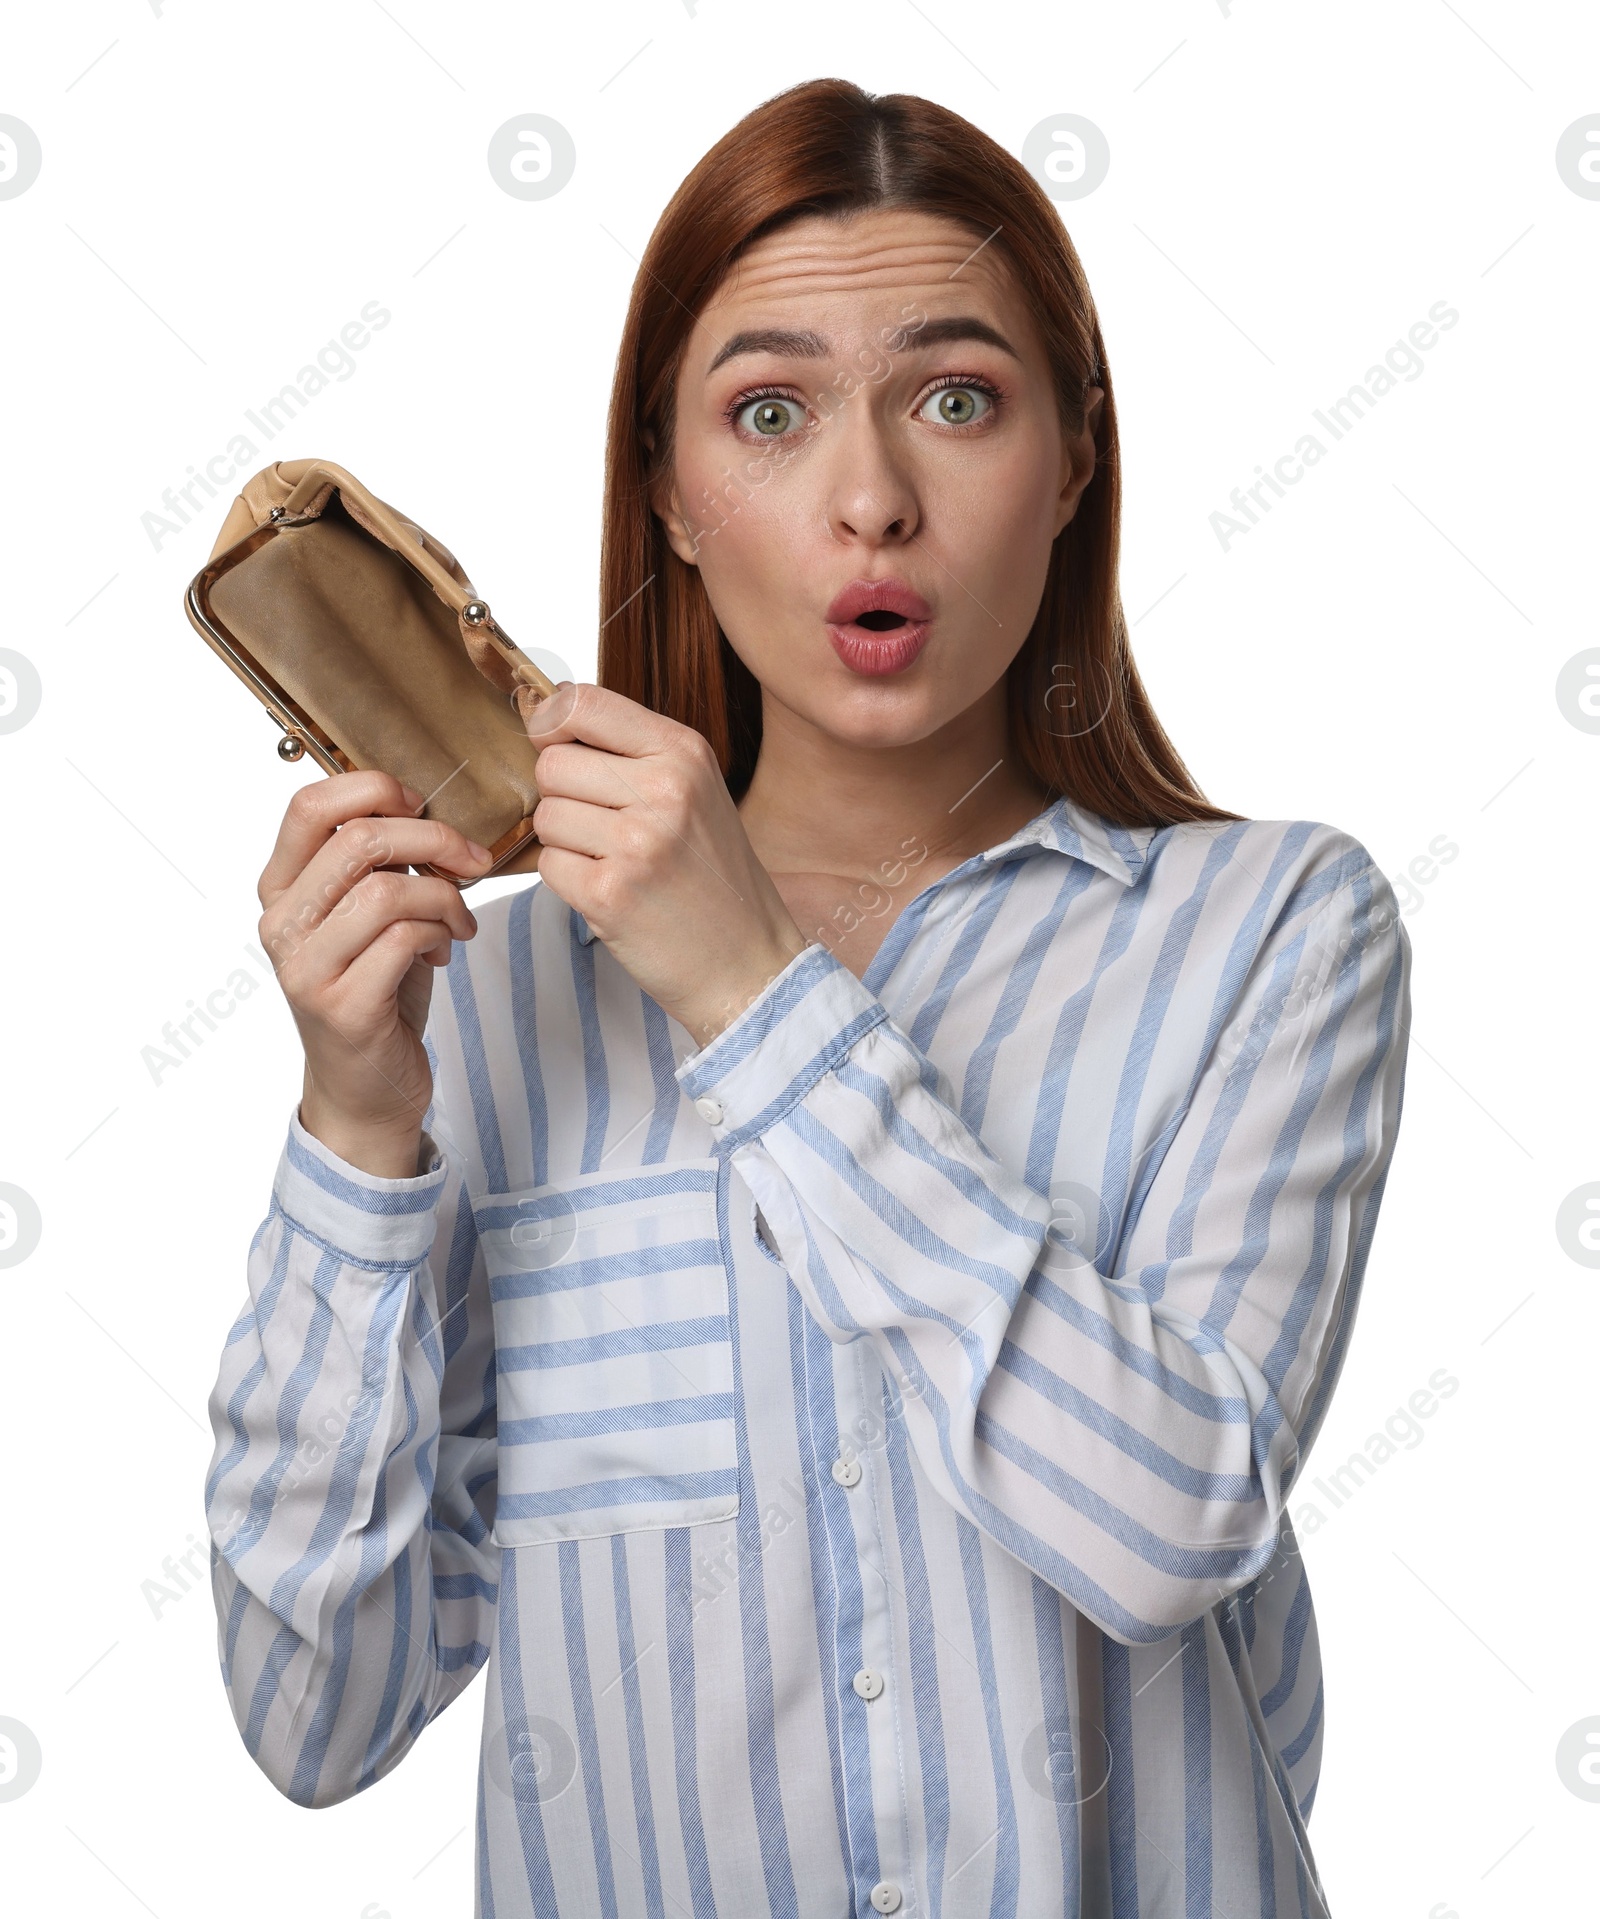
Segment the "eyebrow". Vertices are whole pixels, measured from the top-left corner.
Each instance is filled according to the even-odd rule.
[[[707,377],[727,361],[742,355],[765,353],[787,358],[816,359],[829,357],[832,350],[826,338],[813,331],[770,328],[744,331],[732,335],[708,366]],[[906,329],[906,349],[931,348],[959,341],[986,343],[1020,361],[1020,355],[996,329],[974,316],[957,316],[924,322],[920,327]]]

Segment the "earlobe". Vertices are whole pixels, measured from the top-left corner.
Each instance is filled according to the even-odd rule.
[[[698,566],[698,541],[682,514],[675,485],[662,500],[652,496],[652,508],[661,524],[669,544],[677,557],[687,565]]]
[[[1104,396],[1103,389],[1096,387],[1087,391],[1083,431],[1070,439],[1063,436],[1062,482],[1058,497],[1058,510],[1055,531],[1058,535],[1074,516],[1083,493],[1093,479],[1096,463],[1096,438]]]
[[[670,546],[678,558],[691,567],[698,565],[698,543],[683,515],[675,481],[669,476],[662,476],[651,487],[651,510],[661,523]],[[649,426],[641,427],[641,439],[647,454],[654,454],[657,436]]]
[[[1086,460],[1075,460],[1069,466],[1059,493],[1055,531],[1058,535],[1074,517],[1083,493],[1092,479],[1094,470],[1094,456],[1091,442]]]

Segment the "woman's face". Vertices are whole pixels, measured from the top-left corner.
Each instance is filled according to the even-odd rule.
[[[692,328],[678,380],[673,471],[654,499],[676,553],[699,568],[721,629],[767,695],[833,739],[881,747],[924,740],[994,688],[1026,638],[1041,599],[1051,547],[1093,473],[1097,388],[1082,436],[1064,435],[1044,347],[1004,258],[956,223],[915,212],[881,211],[840,220],[813,216],[770,235],[742,258]]]

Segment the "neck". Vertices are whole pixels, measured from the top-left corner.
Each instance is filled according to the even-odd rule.
[[[769,873],[824,873],[882,883],[898,864],[919,867],[931,856],[933,870],[946,870],[1008,838],[1049,804],[1046,792],[1008,747],[1002,679],[989,695],[925,740],[888,747],[862,746],[827,735],[763,691],[763,739],[754,775],[737,808],[754,850]]]

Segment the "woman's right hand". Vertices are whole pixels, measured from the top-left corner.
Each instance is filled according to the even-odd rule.
[[[478,923],[451,881],[392,869],[423,862],[474,878],[491,864],[491,854],[449,826],[417,817],[424,798],[385,773],[366,771],[336,775],[300,789],[289,803],[272,855],[257,884],[263,911],[258,932],[295,1018],[306,1058],[300,1123],[347,1163],[380,1177],[413,1177],[433,1082],[422,1040],[435,967],[449,963],[451,941],[472,938]]]

